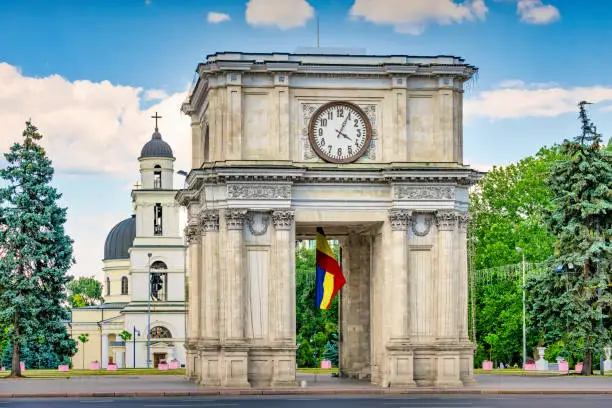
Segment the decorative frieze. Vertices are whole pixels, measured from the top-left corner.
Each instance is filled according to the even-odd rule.
[[[272,219],[275,229],[290,229],[294,223],[295,213],[293,210],[287,209],[282,209],[280,210],[276,210],[272,212]]]
[[[204,232],[219,232],[219,211],[215,209],[210,209],[208,210],[204,210],[201,214],[201,224]]]
[[[192,223],[188,224],[184,231],[189,245],[197,244],[201,244],[202,232],[202,228],[201,226],[196,224]]]
[[[411,224],[411,230],[416,236],[423,237],[428,235],[431,229],[433,222],[433,216],[430,214],[418,214],[412,218],[414,219]]]
[[[228,184],[227,188],[228,190],[228,198],[233,199],[289,199],[291,196],[291,186],[286,184]]]
[[[457,213],[453,210],[438,210],[435,214],[435,218],[437,226],[439,230],[450,231],[455,230],[457,223]]]
[[[249,212],[246,219],[247,225],[251,234],[254,236],[260,236],[264,235],[267,231],[270,220],[270,215],[265,213],[259,212]]]
[[[247,210],[239,209],[228,209],[225,214],[226,218],[227,228],[229,230],[242,230],[244,226],[245,221],[247,217]]]
[[[391,226],[392,229],[397,231],[402,230],[407,230],[412,218],[412,213],[410,210],[402,209],[390,209],[388,215]]]
[[[466,212],[459,212],[458,214],[457,212],[459,230],[460,232],[465,233],[467,232],[468,225],[471,218],[470,214]]]
[[[394,193],[395,199],[418,200],[452,200],[455,196],[455,188],[452,186],[422,186],[400,185],[396,185],[394,188]]]

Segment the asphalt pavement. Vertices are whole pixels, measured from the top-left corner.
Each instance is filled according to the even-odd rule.
[[[201,397],[177,397],[89,398],[57,398],[0,400],[0,407],[39,408],[160,408],[200,407],[255,408],[308,408],[312,407],[321,408],[414,408],[419,407],[452,408],[494,408],[535,407],[539,408],[602,407],[612,407],[612,396],[585,395],[581,396],[535,396],[531,395],[499,396],[422,396],[415,395],[398,397],[367,396],[353,397],[324,397],[318,398],[310,396],[278,397],[255,397],[251,396],[219,398]]]

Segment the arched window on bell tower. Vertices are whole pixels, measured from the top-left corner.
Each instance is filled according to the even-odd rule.
[[[128,278],[124,276],[124,277],[121,278],[121,294],[123,295],[127,295],[129,287],[128,286]]]
[[[110,296],[110,278],[108,275],[106,278],[106,296]]]
[[[162,177],[161,166],[159,165],[155,165],[154,168],[154,189],[161,189],[162,187]]]
[[[162,224],[162,207],[160,203],[156,203],[154,207],[154,234],[155,236],[159,236],[163,235]]]

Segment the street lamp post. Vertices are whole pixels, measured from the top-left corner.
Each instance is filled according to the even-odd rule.
[[[523,308],[522,314],[523,314],[522,318],[523,340],[522,338],[523,346],[523,369],[525,368],[526,362],[526,302],[525,279],[525,255],[522,248],[516,247],[517,251],[522,254],[522,310]]]
[[[136,368],[136,335],[140,336],[140,331],[136,329],[135,325],[133,328],[133,367]]]
[[[148,253],[148,314],[147,337],[147,368],[150,368],[150,334],[151,330],[150,326],[151,320],[150,308],[151,298],[151,261],[152,253]]]

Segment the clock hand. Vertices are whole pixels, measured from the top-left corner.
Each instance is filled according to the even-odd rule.
[[[339,138],[341,134],[344,138],[351,140],[353,139],[350,138],[345,134],[340,131],[336,130],[335,130],[338,134],[338,138]]]

